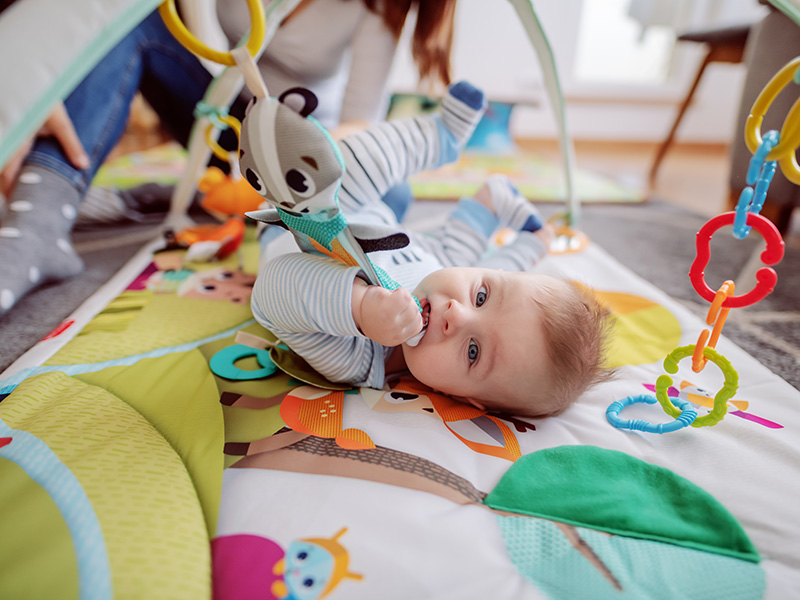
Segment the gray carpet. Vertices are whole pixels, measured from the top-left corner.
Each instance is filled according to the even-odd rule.
[[[707,220],[665,203],[651,202],[637,205],[588,205],[583,208],[581,228],[594,241],[640,276],[656,285],[700,316],[705,317],[709,305],[693,290],[687,274],[695,255],[694,239],[696,232]],[[131,224],[74,233],[74,241],[86,264],[86,271],[81,275],[64,282],[43,287],[28,296],[0,320],[0,372],[55,327],[112,275],[156,232],[153,225]],[[750,308],[732,310],[723,333],[796,388],[800,389],[800,313],[797,299],[800,295],[800,251],[788,247],[784,260],[775,267],[779,278],[774,292],[763,301]],[[708,285],[715,289],[726,279],[736,279],[760,245],[760,237],[757,233],[744,240],[737,240],[723,229],[712,240],[712,258],[706,270]],[[555,207],[542,205],[545,215],[555,211]],[[418,218],[422,207],[417,206],[415,212]],[[439,203],[438,211],[447,206]],[[748,291],[739,287],[737,293]]]

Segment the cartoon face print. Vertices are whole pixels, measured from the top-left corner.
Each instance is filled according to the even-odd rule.
[[[245,304],[249,301],[256,276],[233,270],[223,268],[194,274],[179,288],[179,295],[186,297],[214,300],[226,300],[235,304]]]
[[[294,597],[299,600],[303,600],[319,598],[331,576],[334,565],[334,557],[325,549],[315,544],[304,541],[292,541],[288,547],[285,559],[284,581]]]
[[[293,88],[283,93],[278,100],[271,98],[253,99],[247,109],[242,125],[239,159],[242,174],[256,191],[274,206],[293,213],[316,213],[336,208],[336,194],[344,169],[338,150],[320,124],[309,115],[317,105],[317,99],[311,92],[302,88]],[[302,102],[302,106],[296,107],[297,101]]]

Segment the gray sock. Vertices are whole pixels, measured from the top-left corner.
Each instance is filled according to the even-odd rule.
[[[37,165],[26,165],[14,190],[8,200],[8,207],[0,225],[0,315],[4,314],[26,293],[41,284],[62,279],[80,273],[84,264],[71,245],[70,234],[81,196],[71,182],[53,170]]]

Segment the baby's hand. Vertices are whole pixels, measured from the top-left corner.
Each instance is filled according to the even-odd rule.
[[[363,334],[374,341],[385,346],[397,346],[411,338],[422,330],[423,322],[419,309],[410,292],[403,287],[392,291],[376,285],[368,285],[363,280],[356,278],[353,285],[352,312],[355,323]]]

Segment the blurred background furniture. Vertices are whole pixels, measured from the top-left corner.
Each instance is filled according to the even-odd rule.
[[[751,28],[751,24],[742,24],[710,29],[687,31],[677,36],[677,42],[692,42],[705,44],[707,48],[706,54],[699,66],[693,82],[680,106],[668,135],[658,148],[650,168],[648,181],[650,190],[654,189],[659,168],[669,148],[673,142],[677,130],[686,111],[690,104],[707,66],[714,62],[739,64],[743,61],[745,47]]]

